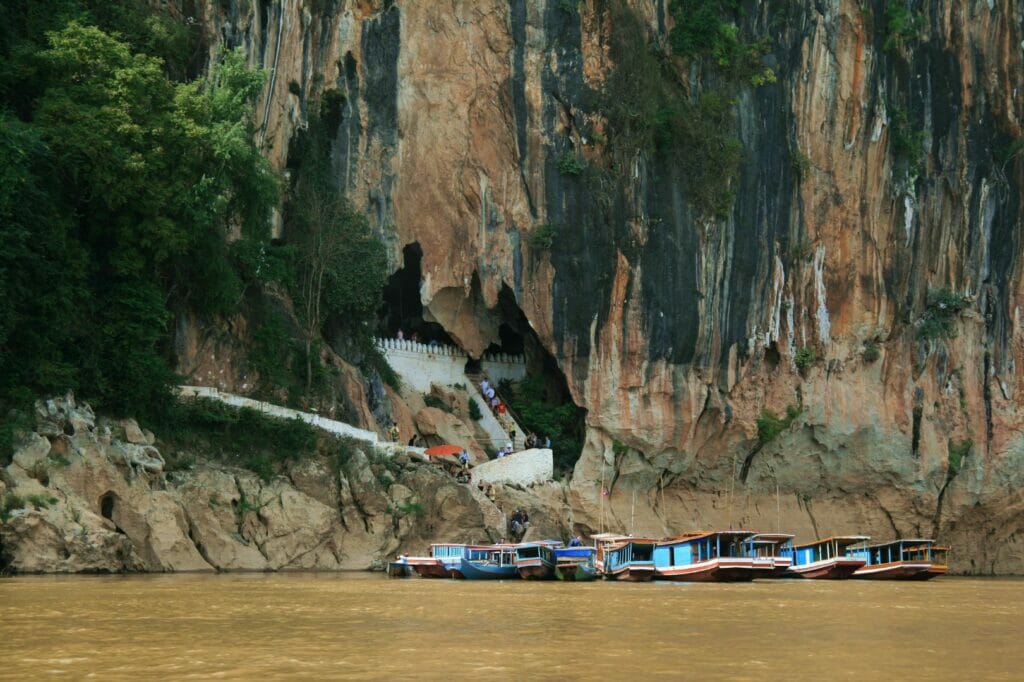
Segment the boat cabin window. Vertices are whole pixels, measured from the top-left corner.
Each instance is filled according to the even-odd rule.
[[[521,558],[536,558],[540,556],[540,546],[532,546],[530,547],[525,547],[517,549],[517,555]]]
[[[633,561],[653,561],[653,555],[654,545],[640,545],[634,544],[633,546],[632,557]]]

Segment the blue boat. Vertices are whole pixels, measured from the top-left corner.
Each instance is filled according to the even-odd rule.
[[[595,562],[598,572],[608,579],[635,582],[650,581],[654,574],[653,554],[657,541],[647,538],[635,538],[612,534],[602,534],[593,536],[598,545]]]
[[[792,565],[788,570],[787,576],[817,579],[846,579],[867,563],[865,558],[847,555],[847,548],[868,541],[867,536],[834,536],[822,540],[795,546],[789,552],[793,560]]]
[[[775,569],[774,559],[757,554],[758,544],[753,539],[757,536],[753,531],[730,530],[726,531],[693,532],[674,537],[657,543],[654,551],[655,579],[694,582],[733,582],[750,581],[757,577],[770,577]]]
[[[764,560],[771,559],[773,565],[773,569],[770,575],[761,577],[785,577],[793,562],[793,535],[782,533],[759,533],[750,539],[753,557]]]
[[[946,548],[936,547],[933,539],[899,539],[890,542],[850,547],[846,552],[847,556],[863,559],[867,563],[854,572],[852,577],[859,579],[892,580],[926,580],[946,573]]]
[[[555,577],[563,581],[581,582],[593,580],[598,576],[595,563],[597,549],[593,547],[578,547],[562,547],[554,549],[555,569]]]
[[[541,541],[543,542],[525,543],[514,546],[516,568],[519,576],[524,579],[550,580],[555,577],[556,564],[554,550],[561,545],[561,541]]]
[[[518,577],[515,559],[514,545],[504,544],[505,545],[466,546],[460,561],[460,571],[463,577],[470,580],[499,579],[509,579]]]

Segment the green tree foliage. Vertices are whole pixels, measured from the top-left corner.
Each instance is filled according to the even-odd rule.
[[[296,166],[295,178],[287,213],[287,238],[296,248],[294,292],[298,317],[303,327],[303,340],[305,345],[307,390],[310,386],[313,368],[312,345],[329,318],[337,321],[354,341],[364,348],[369,345],[372,331],[370,324],[381,304],[383,288],[387,277],[387,265],[385,247],[373,234],[365,216],[354,208],[337,184],[331,170],[329,137],[320,116],[311,120],[307,131],[298,138],[289,156]]]
[[[742,157],[741,144],[729,132],[734,126],[732,86],[726,84],[718,89],[706,92],[694,100],[682,85],[675,66],[668,58],[649,45],[646,29],[631,9],[621,3],[615,3],[612,8],[611,56],[616,66],[606,81],[599,108],[608,119],[608,149],[618,170],[627,169],[638,152],[661,157],[682,170],[681,176],[691,201],[701,214],[714,218],[726,217],[732,205]]]
[[[529,432],[551,439],[555,469],[561,471],[571,470],[579,456],[583,445],[581,432],[583,411],[570,401],[563,401],[551,396],[546,386],[544,376],[533,376],[514,384],[502,382],[502,395],[507,399],[521,426]]]
[[[174,309],[185,306],[203,313],[230,313],[240,300],[243,284],[227,244],[229,234],[239,229],[253,239],[265,239],[269,209],[276,201],[276,179],[252,142],[252,103],[264,76],[246,70],[240,53],[226,53],[206,79],[182,83],[191,40],[142,3],[62,0],[52,3],[17,0],[15,10],[5,4],[0,63],[0,240],[0,403],[20,403],[33,394],[75,389],[107,410],[145,414],[164,405],[175,378],[169,365],[168,328]]]
[[[947,288],[929,292],[927,299],[927,307],[917,323],[917,335],[919,339],[955,338],[957,334],[955,322],[959,315],[969,304],[968,298]]]
[[[742,3],[737,0],[671,0],[669,6],[674,22],[669,38],[674,52],[681,56],[698,59],[721,74],[733,80],[749,80],[754,86],[776,81],[775,72],[761,64],[762,58],[770,49],[771,41],[767,38],[750,41],[744,39],[734,19],[740,12]]]
[[[797,406],[789,405],[786,409],[786,415],[780,418],[776,413],[770,410],[764,410],[756,420],[759,442],[762,446],[772,441],[791,425],[800,414],[801,410]]]

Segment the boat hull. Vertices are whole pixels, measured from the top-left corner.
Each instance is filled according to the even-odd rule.
[[[811,579],[836,580],[848,579],[859,569],[865,565],[865,560],[850,558],[839,557],[801,565],[795,565],[789,569],[789,577],[797,577]]]
[[[526,564],[517,564],[517,570],[518,574],[522,579],[529,580],[550,580],[555,578],[555,567],[543,562]]]
[[[468,580],[491,580],[514,579],[518,578],[517,569],[515,565],[496,566],[492,565],[478,563],[464,558],[461,562],[461,573],[464,578]]]
[[[416,572],[411,565],[404,561],[393,561],[388,563],[387,568],[387,576],[395,578],[406,578],[415,576]]]
[[[856,579],[877,580],[916,580],[919,574],[927,572],[931,567],[929,563],[923,562],[900,561],[883,564],[866,565],[855,572],[852,577]]]
[[[463,577],[457,564],[448,563],[444,562],[439,559],[407,559],[407,562],[415,573],[424,578],[452,578],[459,579]]]
[[[627,566],[611,571],[606,575],[609,579],[627,582],[644,582],[651,581],[654,576],[654,568],[651,566]]]
[[[932,564],[929,568],[918,573],[908,578],[909,580],[922,581],[930,580],[936,577],[946,575],[948,570],[947,566],[940,566]]]
[[[665,567],[660,567],[656,570],[655,579],[685,582],[748,582],[757,577],[763,577],[770,574],[773,570],[770,566],[764,570],[755,568],[749,559],[712,559],[688,565]]]
[[[583,582],[595,580],[597,577],[597,573],[594,567],[575,564],[566,564],[556,567],[555,575],[560,580],[568,582]]]

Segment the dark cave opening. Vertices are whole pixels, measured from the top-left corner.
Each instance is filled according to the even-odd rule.
[[[574,403],[566,378],[554,357],[543,344],[516,301],[511,289],[505,284],[499,293],[497,311],[500,320],[499,331],[500,343],[492,343],[486,352],[525,356],[525,376],[521,381],[504,383],[502,392],[520,424],[527,432],[551,439],[556,475],[564,475],[570,472],[580,456],[585,436],[585,411]]]
[[[423,307],[420,295],[422,276],[421,266],[423,253],[420,246],[416,241],[403,247],[403,266],[393,273],[385,286],[383,294],[384,302],[378,314],[378,335],[387,338],[395,338],[401,335],[404,339],[416,340],[426,344],[436,340],[439,344],[456,345],[440,324],[425,320],[423,316]]]

